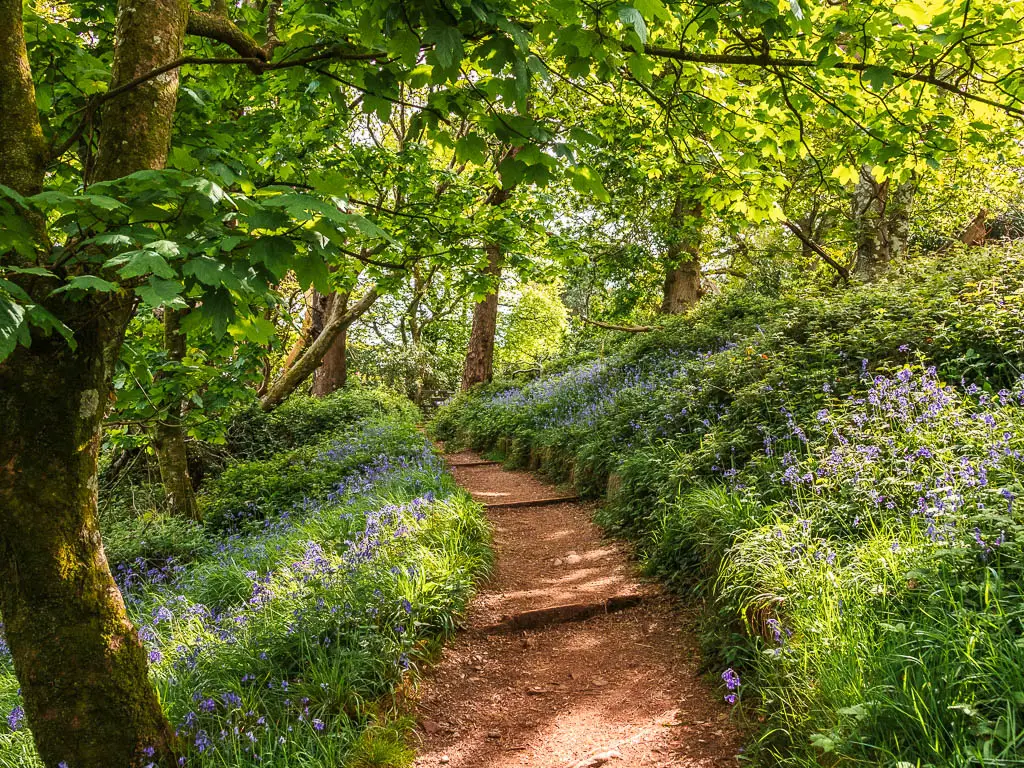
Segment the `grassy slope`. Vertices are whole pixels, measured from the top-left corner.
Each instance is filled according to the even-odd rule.
[[[259,457],[236,462],[206,488],[202,501],[209,517],[204,527],[152,515],[145,519],[113,513],[103,521],[109,548],[131,614],[150,653],[154,678],[173,724],[179,729],[189,766],[398,766],[408,762],[399,705],[411,674],[452,630],[478,578],[489,567],[489,531],[478,505],[456,486],[415,426],[415,410],[396,398],[355,390],[321,401],[298,399],[276,416],[247,415],[233,433],[256,435],[235,448],[235,453]],[[0,647],[0,715],[15,713],[10,723],[0,722],[0,767],[37,765],[28,731],[17,722],[17,681]],[[273,455],[267,445],[275,443],[296,446]]]
[[[531,461],[593,493],[612,492],[600,521],[637,540],[650,569],[680,588],[708,597],[707,629],[722,666],[737,670],[745,713],[763,723],[754,751],[772,765],[1004,765],[1024,758],[1024,600],[1021,584],[1020,452],[1024,443],[1024,411],[1019,378],[1024,350],[1023,253],[1002,251],[914,263],[881,285],[798,297],[730,293],[660,331],[626,342],[617,353],[518,388],[493,387],[457,401],[440,413],[433,428],[443,438],[457,437],[479,449],[501,448],[512,462]]]

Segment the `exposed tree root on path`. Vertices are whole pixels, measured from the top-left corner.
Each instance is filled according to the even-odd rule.
[[[600,765],[705,768],[735,766],[740,740],[719,693],[701,679],[692,619],[656,587],[638,580],[624,547],[604,539],[591,520],[594,504],[578,501],[538,507],[489,507],[497,555],[495,574],[471,606],[468,628],[449,646],[422,684],[418,712],[421,742],[417,766],[450,765],[454,768],[595,768]],[[460,483],[487,505],[556,497],[558,491],[525,472],[511,472],[494,465],[465,466],[479,458],[469,453],[451,457]]]

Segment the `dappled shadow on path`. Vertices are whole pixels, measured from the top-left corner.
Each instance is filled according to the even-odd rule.
[[[421,747],[417,765],[449,765],[459,768],[516,768],[524,766],[567,768],[588,757],[615,752],[612,766],[734,766],[739,742],[720,693],[706,685],[698,674],[699,658],[691,622],[671,600],[637,579],[622,546],[603,539],[591,520],[593,504],[567,503],[540,508],[490,511],[498,557],[494,576],[471,606],[468,630],[459,635],[423,683],[419,705]],[[613,596],[640,594],[643,603],[624,612],[518,633],[489,634],[482,630],[521,612],[570,604],[601,602]],[[550,497],[557,491],[528,474],[489,466],[458,469],[457,478],[480,500],[499,495],[515,500]]]

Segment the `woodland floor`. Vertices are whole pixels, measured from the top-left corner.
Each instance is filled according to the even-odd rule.
[[[639,580],[624,546],[604,539],[592,521],[593,503],[572,502],[546,506],[487,510],[495,531],[496,571],[471,605],[467,628],[453,641],[422,683],[418,707],[420,746],[416,766],[447,764],[457,768],[473,768],[633,766],[704,768],[734,766],[741,742],[720,693],[701,679],[699,654],[691,617],[653,585]],[[459,482],[484,504],[551,498],[566,494],[527,473],[508,471],[499,466],[457,467],[461,463],[480,460],[474,453],[448,455]],[[507,625],[538,617],[524,612],[567,605],[595,605],[617,596],[640,597],[639,605],[579,621],[568,621],[556,611],[552,623],[530,629],[509,629]]]

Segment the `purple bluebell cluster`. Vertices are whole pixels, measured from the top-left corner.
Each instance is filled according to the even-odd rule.
[[[730,667],[725,670],[721,676],[728,692],[724,697],[725,701],[730,704],[736,703],[741,682],[739,675]]]

